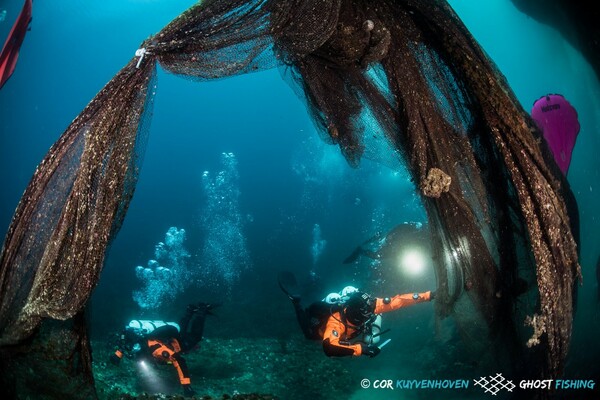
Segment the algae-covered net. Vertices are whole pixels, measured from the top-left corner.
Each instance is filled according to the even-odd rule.
[[[561,372],[571,336],[573,286],[579,270],[576,242],[570,225],[576,216],[564,199],[571,191],[553,163],[537,128],[519,104],[504,79],[444,0],[206,0],[189,9],[142,45],[135,58],[116,75],[73,122],[38,167],[18,207],[4,243],[0,266],[0,344],[15,344],[30,336],[42,318],[69,319],[83,308],[99,278],[107,246],[117,232],[132,196],[142,155],[154,84],[153,79],[157,61],[165,70],[198,80],[214,79],[279,66],[300,90],[323,139],[336,144],[351,165],[357,166],[362,156],[375,157],[380,151],[406,165],[418,187],[427,211],[436,262],[438,285],[436,308],[439,317],[454,316],[460,329],[469,329],[457,303],[466,302],[485,320],[488,332],[507,339],[501,343],[518,342],[525,352],[526,337],[519,333],[528,313],[543,358],[539,375],[555,376]],[[534,303],[523,308],[515,301],[520,281],[538,290]]]

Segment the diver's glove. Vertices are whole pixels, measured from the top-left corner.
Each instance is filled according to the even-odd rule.
[[[365,345],[361,344],[361,354],[372,358],[378,355],[381,351],[381,350],[378,346],[374,345]]]
[[[192,396],[196,395],[196,393],[193,389],[190,384],[184,384],[183,387],[183,391],[185,396]]]
[[[434,300],[436,296],[436,291],[430,291],[430,301]]]

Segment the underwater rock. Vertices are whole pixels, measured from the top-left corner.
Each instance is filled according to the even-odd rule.
[[[447,193],[450,189],[450,185],[452,180],[450,176],[440,169],[436,168],[431,168],[428,172],[427,176],[421,183],[421,190],[425,196],[435,198],[439,198],[442,193]]]

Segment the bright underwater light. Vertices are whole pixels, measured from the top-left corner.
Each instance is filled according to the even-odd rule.
[[[425,267],[426,263],[425,256],[422,250],[418,248],[410,248],[403,252],[399,256],[399,266],[403,271],[409,275],[414,276],[418,276],[423,274]]]
[[[142,359],[136,363],[138,369],[138,373],[141,380],[140,382],[144,388],[144,390],[153,393],[165,393],[169,391],[168,387],[165,384],[161,377],[153,367],[151,361]]]
[[[147,364],[144,360],[140,360],[138,364],[142,370],[147,371],[149,369]]]

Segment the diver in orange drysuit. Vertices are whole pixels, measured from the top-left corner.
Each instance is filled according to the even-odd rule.
[[[175,326],[159,321],[162,325],[147,333],[142,329],[133,328],[129,325],[121,335],[118,348],[109,360],[114,364],[118,366],[123,355],[140,361],[145,360],[153,361],[162,364],[172,364],[176,370],[185,395],[190,396],[196,394],[191,386],[191,382],[186,362],[182,355],[195,348],[198,342],[202,339],[205,319],[207,315],[214,315],[211,311],[216,305],[201,303],[195,305],[189,305],[179,324],[181,331]]]
[[[322,341],[324,351],[327,356],[359,356],[364,355],[372,357],[376,356],[382,350],[377,345],[379,335],[386,333],[381,331],[381,314],[418,303],[433,300],[436,292],[431,291],[409,294],[400,294],[390,298],[375,298],[350,286],[345,287],[340,293],[331,293],[321,301],[314,302],[307,308],[301,307],[300,296],[295,277],[290,272],[282,272],[279,276],[279,284],[281,288],[291,300],[294,307],[299,324],[306,338],[311,340]]]
[[[381,350],[375,343],[366,343],[363,338],[372,332],[372,326],[376,321],[378,315],[401,308],[422,302],[431,301],[434,297],[434,292],[428,291],[423,293],[405,294],[400,294],[390,298],[375,298],[366,293],[357,290],[348,295],[347,299],[334,310],[328,319],[322,336],[323,342],[323,349],[326,355],[331,357],[352,356],[358,356],[365,355],[371,357],[378,355]]]

